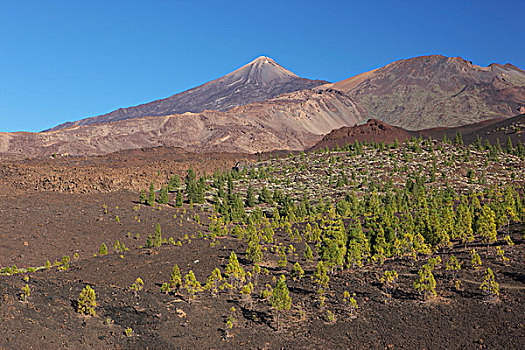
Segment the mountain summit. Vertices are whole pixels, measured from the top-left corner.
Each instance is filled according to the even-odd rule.
[[[73,126],[78,126],[110,122],[147,116],[156,116],[178,114],[189,112],[197,113],[207,110],[226,111],[234,107],[262,101],[287,93],[307,89],[328,83],[322,80],[313,80],[302,78],[282,67],[269,57],[261,56],[238,69],[222,77],[191,89],[171,96],[167,98],[132,107],[119,109],[107,114],[72,122],[65,123],[47,131],[51,131]]]

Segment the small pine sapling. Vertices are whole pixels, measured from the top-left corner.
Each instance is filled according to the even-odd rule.
[[[292,302],[292,298],[290,297],[288,288],[286,284],[286,279],[284,275],[282,275],[277,282],[272,294],[270,298],[270,302],[273,309],[277,310],[277,328],[280,329],[281,325],[280,319],[282,315],[281,314],[290,309]]]
[[[59,271],[65,271],[69,269],[70,257],[68,256],[63,256],[63,257],[59,265],[61,265],[58,268]]]
[[[265,288],[261,293],[260,297],[265,300],[269,301],[273,293],[273,289],[270,284],[266,284],[265,287]]]
[[[498,258],[504,265],[508,265],[510,259],[505,256],[505,253],[503,249],[499,246],[497,248],[497,254]]]
[[[461,288],[461,282],[457,277],[457,271],[461,270],[461,264],[458,260],[454,255],[451,255],[449,260],[446,265],[446,270],[448,271],[452,271],[452,280],[454,284],[456,290],[460,290]]]
[[[207,282],[205,286],[205,289],[209,290],[210,292],[213,296],[217,296],[218,293],[219,283],[223,281],[223,278],[219,268],[215,268],[210,276],[208,277]]]
[[[257,263],[253,266],[252,270],[252,274],[254,281],[253,283],[256,287],[258,284],[258,279],[261,272],[261,267]]]
[[[336,322],[336,318],[334,313],[331,311],[327,309],[326,310],[326,321],[330,323],[334,323]]]
[[[510,235],[506,235],[504,238],[504,239],[508,246],[513,246],[514,244],[514,243],[511,238]]]
[[[91,285],[87,285],[81,292],[77,301],[77,311],[82,314],[92,316],[96,315],[95,310],[97,304],[96,301],[96,295],[94,290],[89,286]]]
[[[133,291],[134,295],[137,296],[138,296],[138,292],[142,290],[144,285],[144,283],[142,279],[141,278],[137,278],[135,282],[130,286],[130,290]]]
[[[472,249],[470,253],[471,255],[471,262],[472,266],[474,269],[478,269],[481,268],[482,264],[480,256],[476,251],[475,249]]]
[[[139,197],[139,203],[146,203],[147,199],[147,195],[145,190],[143,188],[140,192]]]
[[[304,271],[301,267],[299,263],[300,262],[296,262],[293,267],[291,274],[291,276],[294,281],[296,281],[302,278],[303,277],[305,272]]]
[[[155,193],[154,187],[154,183],[152,181],[150,184],[148,199],[147,197],[146,204],[149,206],[154,206],[156,198]]]
[[[171,291],[171,289],[168,283],[163,283],[160,289],[161,292],[165,294],[169,294]]]
[[[188,294],[189,300],[190,301],[194,300],[197,292],[201,291],[201,286],[200,282],[196,279],[195,275],[191,269],[185,276],[184,281],[185,281],[184,286]]]
[[[180,271],[178,265],[175,265],[171,273],[169,283],[169,287],[175,289],[175,291],[178,291],[182,285],[182,279]]]
[[[315,282],[317,285],[323,288],[328,288],[329,286],[329,278],[327,274],[327,270],[322,261],[319,261],[316,268],[316,271],[314,272]]]
[[[253,289],[253,285],[250,284],[252,283],[250,283],[243,286],[240,292],[241,296],[241,299],[245,307],[251,308],[252,304],[252,296],[251,296]]]
[[[102,242],[102,244],[99,250],[98,255],[101,256],[107,255],[108,252],[107,247],[104,242],[103,244]]]
[[[391,296],[391,293],[393,290],[399,277],[397,272],[395,270],[387,271],[389,270],[385,271],[383,276],[381,276],[380,281],[380,282],[384,287],[388,298],[392,297]]]
[[[20,299],[22,302],[27,303],[28,299],[29,295],[30,297],[30,292],[31,290],[27,283],[22,289],[21,287]]]
[[[414,283],[414,287],[418,293],[424,295],[425,300],[428,300],[433,297],[437,297],[436,288],[436,282],[432,272],[432,265],[427,263],[418,271],[418,277]]]
[[[278,267],[282,269],[286,268],[287,264],[287,260],[286,251],[284,246],[282,246],[279,252],[279,254]]]
[[[349,311],[350,315],[350,317],[354,318],[357,317],[357,313],[359,308],[356,300],[355,299],[355,295],[357,294],[353,293],[351,296],[348,292],[349,291],[344,291],[343,298],[343,302],[345,306]]]
[[[155,227],[154,241],[153,243],[154,247],[159,247],[162,245],[161,228],[159,223],[157,223]]]
[[[306,243],[305,244],[305,250],[303,256],[304,254],[304,257],[308,262],[313,260],[313,252],[310,246]]]
[[[230,312],[226,320],[225,327],[226,336],[229,337],[231,336],[231,333],[230,333],[233,328],[235,321],[235,320],[234,316],[236,311],[235,307],[232,306],[230,310]]]
[[[495,299],[498,298],[499,294],[499,284],[495,281],[495,277],[492,270],[488,267],[483,278],[483,280],[480,286],[480,288],[483,292],[487,298]]]

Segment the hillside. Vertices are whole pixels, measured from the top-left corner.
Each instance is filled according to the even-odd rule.
[[[470,144],[474,142],[478,136],[482,139],[482,143],[486,140],[494,144],[499,140],[502,145],[510,138],[511,142],[515,145],[519,142],[525,145],[525,113],[511,118],[495,118],[471,124],[454,127],[444,127],[416,130],[409,130],[391,125],[385,122],[375,119],[369,119],[365,124],[348,127],[343,127],[333,130],[322,138],[316,145],[311,148],[313,150],[328,148],[332,149],[359,141],[391,143],[396,139],[401,142],[408,138],[417,137],[431,138],[441,140],[445,134],[448,139],[453,139],[457,133],[461,133],[464,144]]]
[[[37,133],[0,133],[0,153],[12,156],[25,157],[52,156],[52,154],[85,155],[98,155],[111,153],[123,150],[163,146],[170,147],[179,147],[191,152],[235,152],[252,153],[276,150],[304,150],[314,145],[325,134],[336,128],[346,125],[353,125],[367,119],[364,110],[343,93],[333,90],[318,91],[304,90],[287,94],[262,102],[258,102],[235,108],[227,112],[213,111],[205,111],[201,113],[137,118],[102,124],[70,127],[54,131]]]
[[[488,119],[503,117],[511,117],[525,110],[525,72],[510,64],[492,64],[486,67],[480,67],[459,57],[448,57],[433,55],[400,60],[378,69],[373,70],[330,85],[333,88],[343,91],[365,107],[369,115],[393,125],[413,130],[435,127],[451,127],[469,124]]]
[[[66,123],[45,131],[51,131],[69,127],[111,122],[148,116],[154,116],[180,114],[188,112],[199,113],[205,110],[226,111],[234,107],[248,104],[254,102],[263,101],[285,93],[311,88],[328,82],[321,80],[311,80],[299,77],[281,66],[269,57],[261,56],[231,73],[186,91],[174,95],[167,98],[154,101],[134,107],[121,108],[108,114]]]

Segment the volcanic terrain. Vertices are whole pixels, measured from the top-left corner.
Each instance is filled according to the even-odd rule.
[[[46,131],[58,130],[62,128],[110,122],[147,116],[155,116],[181,114],[188,112],[199,113],[207,110],[226,111],[234,107],[266,100],[282,94],[311,88],[328,82],[321,80],[313,80],[302,78],[282,67],[269,57],[261,56],[231,73],[217,79],[183,92],[164,99],[154,101],[134,107],[122,108],[107,114],[62,124]]]
[[[448,57],[437,55],[431,55],[397,61],[381,68],[370,71],[330,85],[335,89],[343,91],[365,107],[369,115],[393,125],[415,130],[433,127],[448,127],[469,124],[492,118],[511,117],[523,112],[525,105],[525,72],[511,64],[491,64],[486,67],[481,67],[459,57]]]

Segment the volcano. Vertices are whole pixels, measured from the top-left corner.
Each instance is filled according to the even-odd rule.
[[[302,78],[281,66],[269,57],[261,56],[229,74],[196,87],[169,97],[133,107],[119,109],[107,114],[62,124],[46,131],[52,131],[68,127],[112,122],[148,116],[155,116],[181,114],[188,112],[199,113],[205,110],[226,111],[234,107],[245,105],[254,102],[264,101],[282,94],[311,88],[328,82],[321,80],[313,80]]]

